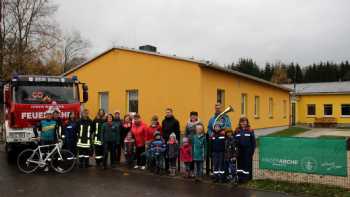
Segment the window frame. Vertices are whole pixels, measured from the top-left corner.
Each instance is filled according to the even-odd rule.
[[[126,112],[131,113],[139,113],[139,93],[138,89],[128,89],[130,90],[126,90]],[[137,106],[136,105],[137,110],[135,111],[131,111],[130,108],[130,93],[133,93],[131,92],[136,92],[136,96]]]
[[[219,89],[221,88],[217,89],[216,98],[217,103],[219,103],[223,106],[225,106],[225,95],[226,97],[225,89]],[[220,97],[220,102],[219,99],[219,95]]]
[[[99,109],[102,109],[107,113],[109,112],[109,92],[107,91],[100,91],[102,92],[98,92],[98,105]],[[102,96],[103,94],[107,95],[107,109],[103,109],[102,107]]]
[[[307,117],[315,117],[317,112],[316,105],[317,104],[307,104],[306,107],[306,113]],[[309,106],[314,106],[314,114],[309,114]]]
[[[344,103],[346,104],[342,104],[341,103],[340,108],[341,117],[350,117],[350,113],[349,115],[344,115],[343,112],[343,107],[344,105],[348,105],[350,108],[350,103]]]
[[[324,104],[323,107],[323,116],[326,117],[333,117],[334,113],[333,106],[333,104]],[[326,105],[330,105],[331,107],[332,112],[331,115],[327,115],[325,114],[326,110],[325,109]]]
[[[246,117],[247,115],[248,106],[247,105],[248,99],[248,95],[246,93],[242,93],[241,96],[241,111],[240,116],[242,117]]]
[[[273,118],[273,106],[274,100],[273,102],[273,97],[269,97],[268,100],[268,116],[269,118]]]
[[[259,118],[260,116],[260,96],[254,96],[254,116],[255,118]]]

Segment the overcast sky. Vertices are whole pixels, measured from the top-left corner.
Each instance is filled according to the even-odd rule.
[[[68,31],[74,29],[79,30],[83,36],[90,40],[93,44],[90,55],[95,55],[114,45],[118,46],[137,47],[144,44],[155,45],[160,53],[173,54],[185,57],[192,57],[214,61],[221,64],[227,64],[233,61],[237,61],[240,57],[251,57],[259,64],[279,61],[288,62],[293,61],[302,64],[329,60],[333,61],[350,60],[350,0],[345,0],[53,0],[60,6],[55,18],[63,30]]]

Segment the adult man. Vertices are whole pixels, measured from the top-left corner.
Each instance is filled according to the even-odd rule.
[[[215,123],[215,120],[217,117],[222,111],[222,107],[221,103],[216,103],[215,106],[215,113],[210,119],[208,123],[207,137],[208,139],[214,135],[214,129],[213,127]],[[225,114],[218,120],[217,120],[219,125],[220,125],[223,130],[229,129],[233,126],[231,126],[231,122],[229,116],[226,114]],[[211,167],[212,165],[213,167],[213,161],[211,157],[212,155],[212,145],[210,140],[207,141],[209,142],[207,151],[208,155],[206,165],[207,173],[209,173],[209,168],[210,170],[209,163]]]
[[[116,162],[119,163],[120,163],[121,157],[121,149],[125,136],[126,138],[126,133],[122,132],[123,130],[122,128],[123,122],[121,119],[121,115],[120,110],[115,110],[114,113],[114,122],[118,125],[119,125],[120,128],[118,129],[121,131],[120,135],[121,139],[120,141],[121,141],[120,143],[116,145]]]
[[[211,136],[213,134],[213,130],[214,122],[216,118],[222,111],[222,107],[221,103],[216,103],[215,106],[215,113],[210,119],[208,123],[208,131],[207,131],[209,136]],[[221,125],[222,128],[226,130],[226,129],[230,129],[232,127],[230,118],[229,117],[226,113],[225,116],[224,114],[220,120],[218,120]]]
[[[163,139],[167,142],[171,133],[175,133],[178,142],[179,140],[180,142],[180,126],[179,121],[175,118],[173,114],[173,110],[171,108],[167,108],[165,112],[166,112],[166,115],[163,121],[162,120],[162,125]],[[165,167],[167,171],[169,168],[169,163],[167,157],[166,159],[166,163]]]
[[[79,159],[79,167],[81,168],[85,168],[89,167],[89,158],[91,154],[91,148],[92,134],[93,134],[91,129],[93,124],[92,125],[92,121],[89,117],[89,112],[87,109],[83,109],[82,116],[78,123],[79,127],[78,136],[78,140],[77,144]]]

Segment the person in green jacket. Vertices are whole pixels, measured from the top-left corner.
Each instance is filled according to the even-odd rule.
[[[112,114],[108,114],[107,117],[107,121],[102,125],[102,129],[101,140],[103,145],[104,151],[103,161],[104,169],[108,168],[107,167],[108,153],[110,153],[110,159],[111,167],[114,168],[116,167],[116,150],[117,144],[120,144],[121,132],[121,126],[119,123],[115,122]]]
[[[193,159],[195,170],[195,177],[196,181],[200,181],[203,175],[203,164],[205,160],[206,156],[207,146],[206,137],[204,133],[204,125],[201,123],[200,123],[196,125],[196,133],[192,138],[192,149]]]

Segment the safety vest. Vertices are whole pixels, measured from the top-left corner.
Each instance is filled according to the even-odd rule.
[[[86,127],[86,125],[80,125],[80,129],[78,138],[77,147],[84,148],[90,148],[91,144],[90,131],[91,128],[89,124],[87,127],[87,129],[85,129]]]
[[[100,129],[100,124],[104,124],[102,123],[96,122],[95,127],[96,129],[94,137],[94,144],[97,145],[102,145]]]

